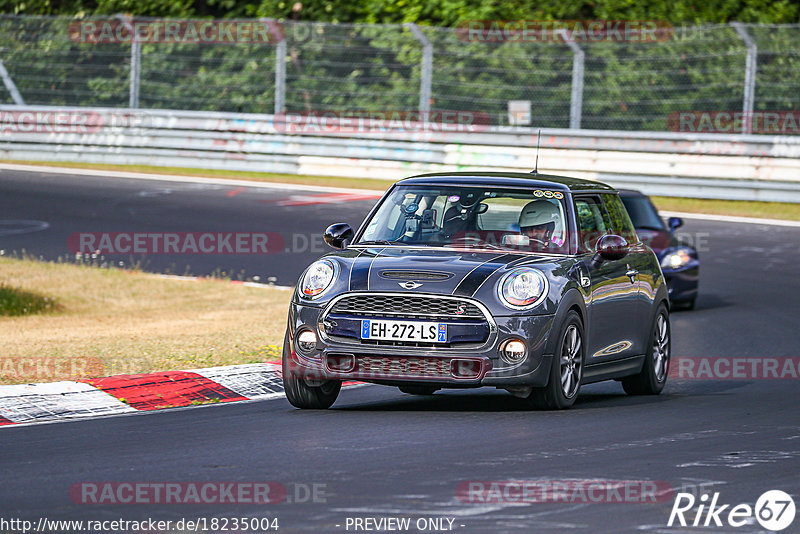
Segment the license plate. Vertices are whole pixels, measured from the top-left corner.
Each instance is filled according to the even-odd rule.
[[[394,341],[428,342],[447,343],[447,323],[382,320],[372,320],[364,319],[361,326],[361,339],[387,340]]]

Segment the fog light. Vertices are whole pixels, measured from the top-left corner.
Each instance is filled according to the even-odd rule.
[[[521,362],[525,358],[526,352],[526,347],[525,343],[519,340],[507,340],[501,347],[500,353],[503,360],[513,364]]]
[[[297,336],[296,341],[297,347],[301,352],[308,353],[312,351],[316,348],[317,338],[316,334],[310,330],[304,330]]]

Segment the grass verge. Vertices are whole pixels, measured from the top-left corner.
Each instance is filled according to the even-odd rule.
[[[391,182],[387,180],[299,175],[238,171],[164,167],[137,165],[119,165],[64,162],[39,162],[8,160],[0,160],[0,163],[9,163],[29,165],[39,165],[102,170],[216,178],[241,179],[277,183],[285,183],[374,190],[383,191],[387,189]],[[771,202],[718,200],[671,197],[652,197],[654,204],[662,210],[719,215],[725,215],[792,220],[800,220],[800,204]]]
[[[55,310],[58,306],[56,300],[51,297],[45,296],[0,282],[0,316],[16,316],[31,315]]]
[[[59,306],[46,314],[0,317],[0,337],[3,341],[3,351],[0,357],[0,384],[42,382],[118,374],[149,372],[279,360],[290,293],[283,289],[248,287],[220,279],[192,282],[161,278],[149,273],[20,259],[0,258],[0,283],[24,291],[52,296]]]

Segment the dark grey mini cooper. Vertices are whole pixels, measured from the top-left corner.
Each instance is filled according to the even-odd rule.
[[[573,405],[582,384],[618,379],[629,394],[659,394],[667,380],[670,356],[670,329],[667,286],[654,251],[640,242],[616,190],[601,183],[571,178],[517,173],[452,173],[422,175],[399,181],[388,190],[355,233],[347,224],[334,224],[325,231],[324,240],[336,250],[310,265],[300,278],[292,300],[283,352],[283,377],[288,401],[299,408],[327,408],[335,402],[343,381],[357,380],[397,387],[409,394],[429,395],[442,388],[475,388],[485,386],[500,387],[540,408],[563,409]]]

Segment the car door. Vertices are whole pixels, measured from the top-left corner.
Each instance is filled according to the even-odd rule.
[[[630,272],[634,272],[637,286],[637,306],[634,318],[636,322],[636,330],[631,340],[634,345],[630,348],[634,354],[642,354],[646,352],[649,339],[649,319],[653,311],[654,290],[653,285],[653,274],[654,261],[653,254],[645,244],[639,238],[625,206],[618,194],[614,193],[609,193],[601,195],[610,218],[614,233],[623,237],[629,243],[628,252],[624,260]]]
[[[584,256],[583,260],[589,273],[591,285],[590,301],[588,307],[586,365],[633,356],[637,342],[638,327],[637,308],[638,286],[635,271],[627,256],[619,260],[602,259],[595,253],[597,241],[604,235],[614,232],[610,217],[600,195],[581,195],[574,198],[581,251]]]

